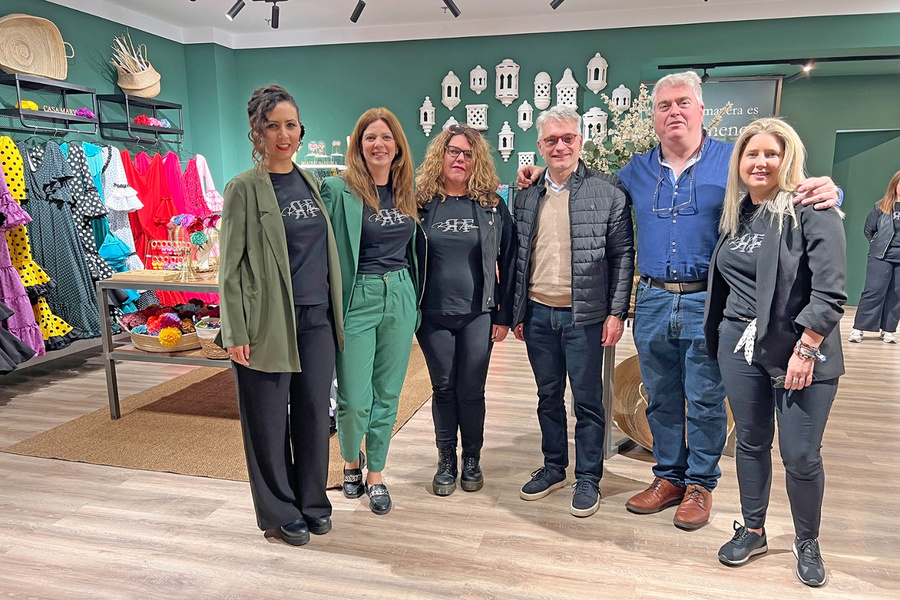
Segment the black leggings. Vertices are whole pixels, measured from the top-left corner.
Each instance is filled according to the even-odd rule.
[[[332,311],[328,304],[296,307],[297,339],[302,373],[268,373],[233,364],[237,384],[240,415],[251,490],[259,528],[263,530],[274,529],[303,517],[308,521],[331,515],[332,507],[326,493],[329,457],[330,417],[330,392],[335,361],[335,342]]]
[[[800,539],[818,538],[825,479],[820,450],[825,427],[838,385],[838,378],[816,382],[801,390],[788,391],[774,388],[772,378],[756,360],[748,366],[742,351],[733,351],[747,323],[725,319],[721,324],[718,357],[719,366],[736,427],[736,464],[744,525],[749,528],[763,528],[769,502],[772,474],[771,449],[777,423],[781,456],[786,472],[786,484],[796,535]]]
[[[463,452],[480,453],[482,447],[485,415],[485,386],[492,346],[491,337],[492,324],[490,313],[463,315],[423,315],[421,325],[416,334],[427,364],[433,387],[432,408],[437,447],[457,446],[457,430],[461,437]]]

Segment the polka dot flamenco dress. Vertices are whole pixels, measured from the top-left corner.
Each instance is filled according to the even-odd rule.
[[[6,232],[8,248],[11,260],[33,305],[34,315],[41,332],[46,350],[56,350],[64,348],[80,337],[80,333],[68,323],[53,313],[43,295],[55,285],[47,274],[33,259],[29,237],[25,226],[22,225]],[[13,200],[20,204],[25,200],[24,168],[21,155],[12,139],[4,136],[0,138],[0,163]]]

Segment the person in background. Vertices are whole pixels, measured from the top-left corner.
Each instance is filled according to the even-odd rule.
[[[881,340],[887,344],[897,344],[895,335],[900,317],[900,170],[891,179],[885,195],[873,208],[865,222],[864,233],[870,245],[867,261],[865,284],[854,320],[853,329],[848,338],[850,342],[857,343],[863,341],[863,331],[880,331]]]
[[[334,227],[342,272],[341,306],[344,319],[345,347],[337,356],[338,395],[336,420],[341,453],[345,461],[343,491],[344,497],[355,498],[368,494],[370,509],[376,514],[385,515],[392,509],[392,500],[382,477],[417,322],[417,272],[415,252],[417,209],[413,188],[414,169],[408,143],[397,118],[387,108],[373,108],[365,112],[357,121],[350,139],[346,159],[347,168],[342,178],[330,177],[323,182],[322,196]],[[362,474],[367,458],[368,471],[364,480]],[[359,450],[364,436],[366,452]]]
[[[839,327],[845,301],[845,237],[840,210],[819,211],[792,202],[798,186],[804,178],[805,149],[797,133],[781,119],[765,118],[749,124],[737,140],[731,160],[720,226],[721,236],[711,259],[704,329],[708,356],[717,359],[736,425],[736,464],[744,525],[735,521],[733,538],[719,549],[718,560],[732,566],[744,564],[751,556],[767,552],[765,526],[772,476],[771,452],[776,426],[795,532],[793,553],[797,560],[796,575],[805,584],[816,587],[827,581],[818,541],[825,480],[820,450],[827,419],[844,369]]]
[[[423,287],[420,305],[422,320],[417,337],[427,363],[433,389],[432,409],[439,460],[432,484],[435,495],[446,496],[455,491],[457,478],[463,491],[476,491],[482,488],[484,480],[479,461],[484,440],[485,388],[493,343],[504,340],[511,324],[516,252],[515,228],[506,204],[496,193],[500,183],[489,146],[477,130],[465,125],[453,125],[433,139],[417,172],[416,187],[419,216],[424,233],[417,238],[418,263]],[[462,473],[458,470],[457,440],[462,444]]]
[[[617,177],[589,170],[579,158],[582,141],[580,116],[572,107],[554,106],[537,117],[538,149],[548,167],[539,183],[517,194],[515,203],[518,249],[513,317],[516,337],[525,342],[538,390],[538,416],[542,437],[543,466],[533,472],[531,480],[522,487],[519,497],[529,501],[538,500],[565,485],[568,464],[568,436],[564,398],[567,377],[571,381],[575,416],[575,477],[570,512],[575,517],[588,517],[599,509],[606,422],[602,400],[602,348],[615,345],[621,339],[628,310],[634,267],[633,229],[628,196]]]
[[[332,507],[326,493],[329,453],[329,395],[336,347],[342,347],[341,278],[334,235],[314,177],[294,164],[291,158],[300,145],[302,128],[295,99],[281,86],[271,85],[255,90],[247,104],[255,167],[234,177],[226,187],[221,226],[221,252],[219,278],[221,325],[219,344],[227,349],[235,375],[243,436],[253,501],[260,530],[279,529],[282,540],[293,545],[305,545],[313,534],[330,532]]]

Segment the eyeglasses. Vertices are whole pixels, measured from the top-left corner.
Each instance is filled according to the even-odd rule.
[[[463,124],[453,124],[448,127],[448,132],[454,135],[467,135],[468,132],[473,137],[480,137],[480,132],[473,128]]]
[[[445,147],[445,152],[453,158],[457,158],[461,153],[466,161],[471,161],[473,157],[472,151],[468,150],[464,150],[457,147],[449,145]]]
[[[680,215],[687,216],[696,215],[698,211],[694,202],[694,164],[690,168],[690,177],[686,201],[679,201],[679,190],[674,188],[670,206],[660,206],[660,191],[662,183],[665,179],[662,164],[660,164],[653,202],[652,209],[658,218],[668,219]],[[682,192],[681,197],[683,198],[685,194]]]
[[[580,136],[577,134],[567,134],[559,137],[555,136],[551,136],[544,138],[540,141],[546,146],[552,148],[556,146],[561,139],[566,146],[571,146],[576,140]]]

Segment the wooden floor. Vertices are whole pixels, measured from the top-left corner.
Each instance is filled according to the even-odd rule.
[[[587,520],[569,515],[570,490],[563,489],[536,503],[519,500],[518,490],[541,461],[533,380],[522,343],[511,339],[496,347],[488,384],[488,408],[483,462],[486,484],[482,491],[437,498],[429,490],[436,460],[429,404],[394,437],[386,473],[396,508],[387,516],[374,516],[362,500],[347,500],[333,492],[334,530],[299,549],[257,531],[248,484],[0,454],[0,598],[121,600],[178,599],[419,599],[730,598],[813,598],[845,599],[900,598],[900,348],[872,339],[860,344],[844,344],[849,374],[843,378],[822,448],[828,477],[820,542],[829,576],[829,585],[816,591],[797,582],[790,547],[793,535],[781,469],[775,475],[767,528],[770,552],[740,568],[727,568],[716,561],[717,548],[730,538],[739,510],[733,459],[725,457],[710,524],[695,532],[680,531],[672,525],[673,508],[657,515],[637,516],[624,511],[624,501],[651,480],[651,457],[640,449],[607,461],[600,511]],[[96,352],[89,352],[0,379],[0,449],[90,411],[106,407],[104,375]],[[190,369],[122,362],[118,375],[123,395],[137,392]],[[635,352],[626,332],[618,359]],[[853,313],[844,319],[845,335]]]

